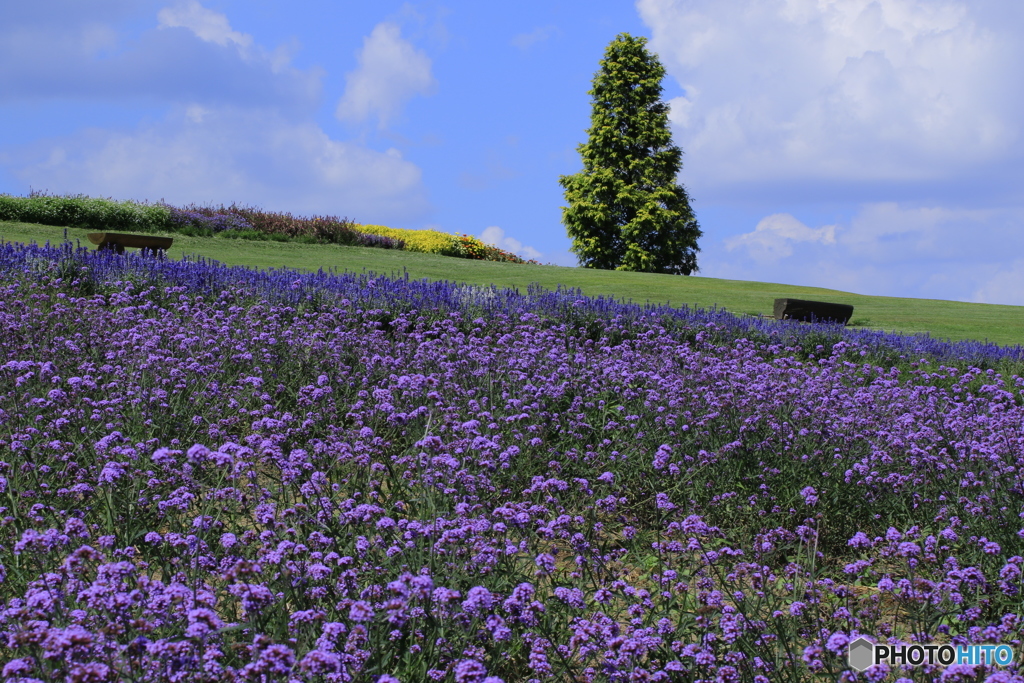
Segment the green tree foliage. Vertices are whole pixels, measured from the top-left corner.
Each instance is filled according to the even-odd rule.
[[[584,166],[581,172],[559,178],[569,206],[563,208],[563,219],[581,267],[690,275],[696,269],[697,240],[702,234],[685,189],[675,181],[682,162],[682,151],[672,143],[668,120],[668,107],[661,99],[664,68],[656,57],[646,50],[646,38],[620,34],[608,47],[589,93],[593,99],[588,141],[578,147]]]

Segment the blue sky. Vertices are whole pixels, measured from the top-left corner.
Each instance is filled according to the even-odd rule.
[[[1010,0],[705,0],[449,2],[224,0],[36,0],[0,7],[0,192],[23,195],[32,189],[184,204],[246,203],[297,214],[335,214],[361,222],[468,233],[543,262],[575,265],[560,217],[564,201],[557,177],[581,169],[576,147],[584,141],[591,106],[587,91],[606,45],[621,31],[645,36],[668,70],[663,97],[670,103],[674,140],[685,152],[680,180],[688,189],[702,230],[699,276],[823,286],[869,294],[1024,305],[1024,47],[1024,4]]]

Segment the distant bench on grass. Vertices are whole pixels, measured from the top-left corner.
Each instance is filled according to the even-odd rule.
[[[152,254],[158,257],[162,257],[164,253],[173,243],[173,238],[121,233],[104,232],[88,233],[87,237],[91,243],[96,244],[99,250],[110,250],[123,255],[125,247],[140,248],[143,254]]]
[[[846,325],[852,316],[854,307],[852,305],[784,298],[774,299],[774,317],[778,320],[796,320],[806,322],[834,322]]]

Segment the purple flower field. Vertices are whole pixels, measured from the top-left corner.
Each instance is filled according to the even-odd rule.
[[[4,681],[308,681],[510,683],[521,681],[1024,681],[1024,406],[1024,378],[998,371],[1024,359],[1022,349],[739,319],[725,313],[627,305],[568,292],[515,292],[363,275],[250,270],[71,249],[0,244],[0,662]],[[881,643],[1009,644],[1015,653],[1011,666],[847,667],[846,644],[862,634]]]

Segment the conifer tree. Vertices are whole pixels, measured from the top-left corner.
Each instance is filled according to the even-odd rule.
[[[608,47],[593,82],[591,123],[587,142],[577,147],[584,165],[582,172],[560,178],[568,206],[563,208],[562,219],[582,267],[688,275],[696,270],[697,239],[703,234],[690,207],[687,191],[675,180],[681,168],[682,151],[672,143],[668,119],[668,105],[660,100],[665,70],[657,58],[646,50],[646,38],[620,34]]]

